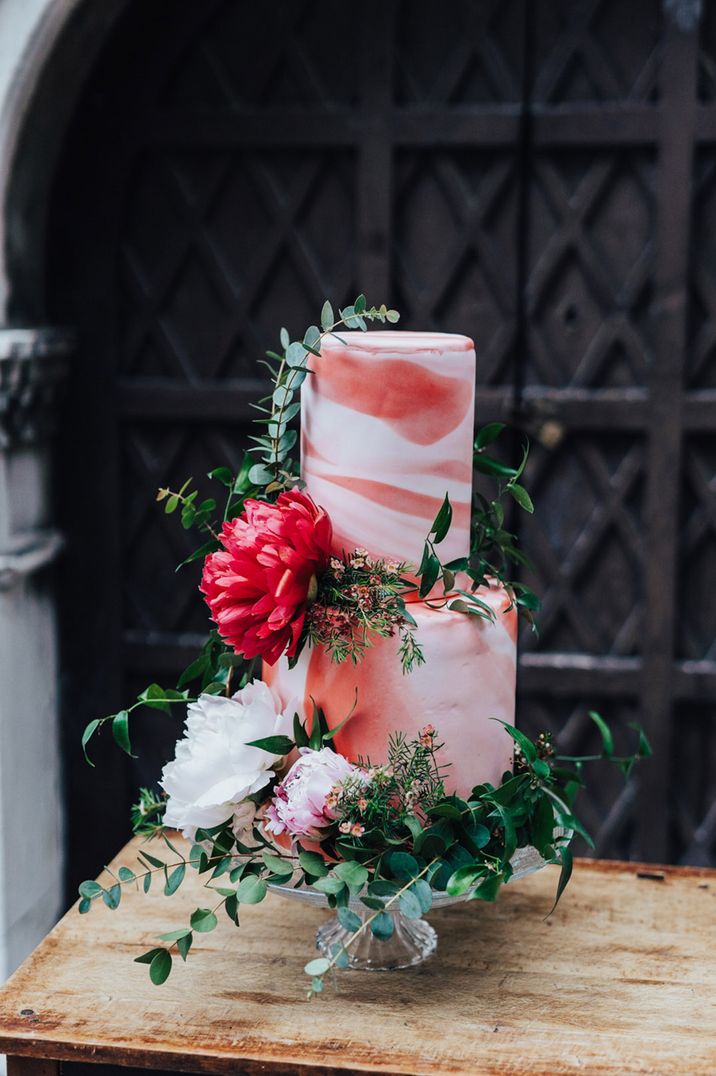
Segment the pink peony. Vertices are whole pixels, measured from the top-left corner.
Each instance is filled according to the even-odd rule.
[[[357,772],[357,767],[328,747],[316,751],[306,748],[301,749],[300,756],[274,791],[274,797],[266,811],[266,829],[276,834],[288,833],[294,839],[306,838],[320,840],[326,835],[325,831],[334,824],[336,817],[330,804],[336,800],[330,795],[335,786]]]
[[[221,549],[206,558],[200,590],[204,595],[222,638],[239,654],[247,658],[260,656],[273,665],[283,653],[294,656],[302,632],[310,593],[315,587],[316,575],[326,569],[330,554],[332,527],[328,515],[303,492],[293,490],[280,494],[275,504],[246,500],[242,516],[224,523],[220,536]]]

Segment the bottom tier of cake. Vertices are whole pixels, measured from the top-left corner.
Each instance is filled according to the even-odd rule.
[[[322,708],[331,727],[339,724],[357,701],[353,715],[335,739],[336,749],[351,760],[366,759],[376,765],[386,760],[389,734],[400,731],[413,738],[428,724],[436,728],[439,740],[445,744],[438,757],[446,769],[445,788],[466,798],[474,785],[484,782],[499,783],[503,773],[512,768],[512,740],[497,720],[514,723],[517,615],[504,589],[496,586],[479,590],[478,594],[495,612],[495,622],[419,602],[408,606],[417,624],[416,635],[426,660],[409,674],[402,674],[397,638],[378,639],[357,666],[349,662],[337,665],[319,648],[305,649],[293,670],[283,658],[274,666],[264,665],[263,676],[285,705],[296,699],[303,719],[312,712],[311,698]]]

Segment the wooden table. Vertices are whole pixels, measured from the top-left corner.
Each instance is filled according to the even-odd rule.
[[[430,915],[440,935],[439,952],[419,968],[393,973],[341,973],[338,988],[307,1004],[302,966],[312,952],[313,932],[329,912],[275,896],[244,910],[239,931],[226,919],[214,933],[197,937],[188,965],[177,964],[164,987],[151,986],[146,967],[131,960],[154,944],[155,935],[184,923],[188,911],[207,902],[195,875],[173,898],[128,892],[115,913],[99,906],[82,918],[73,908],[0,992],[0,1051],[10,1054],[9,1076],[52,1076],[62,1070],[56,1059],[237,1076],[358,1073],[447,1074],[677,1073],[692,1076],[716,1073],[716,870],[661,868],[583,860],[576,863],[573,879],[554,917],[545,921],[557,879],[554,867],[507,887],[496,905],[461,904]],[[114,863],[135,861],[131,844]]]

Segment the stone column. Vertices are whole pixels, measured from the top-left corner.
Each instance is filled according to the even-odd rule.
[[[51,566],[61,552],[62,540],[51,521],[51,437],[58,389],[64,376],[71,340],[66,332],[46,329],[0,329],[0,981],[11,972],[52,926],[62,908],[63,852],[61,783],[58,725],[58,667]]]

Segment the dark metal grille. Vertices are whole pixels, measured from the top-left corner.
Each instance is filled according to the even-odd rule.
[[[195,595],[196,573],[175,577],[171,566],[187,551],[186,537],[151,504],[155,487],[237,460],[258,386],[256,360],[281,322],[297,329],[312,318],[325,293],[339,300],[357,289],[399,305],[407,327],[461,330],[476,337],[479,359],[478,420],[510,416],[535,441],[528,479],[539,507],[538,519],[523,526],[544,600],[541,636],[522,639],[519,721],[529,730],[552,726],[570,751],[588,749],[594,738],[584,702],[599,708],[625,731],[629,720],[645,722],[657,756],[626,791],[610,779],[598,784],[585,810],[600,854],[713,863],[716,852],[716,618],[716,316],[713,242],[716,181],[716,24],[711,6],[672,0],[542,0],[368,1],[356,31],[354,6],[326,1],[265,3],[157,1],[133,4],[107,50],[74,124],[56,190],[51,291],[55,317],[78,325],[82,341],[63,457],[68,478],[86,474],[85,507],[65,515],[76,553],[67,566],[65,618],[71,818],[101,785],[77,763],[76,731],[96,711],[108,711],[148,676],[170,679],[207,625]],[[141,734],[156,760],[114,771],[118,819],[138,779],[151,779],[177,728],[159,718]],[[89,676],[69,637],[79,619],[102,627]],[[102,610],[77,587],[88,562],[103,572]],[[86,836],[76,862],[95,866]]]

